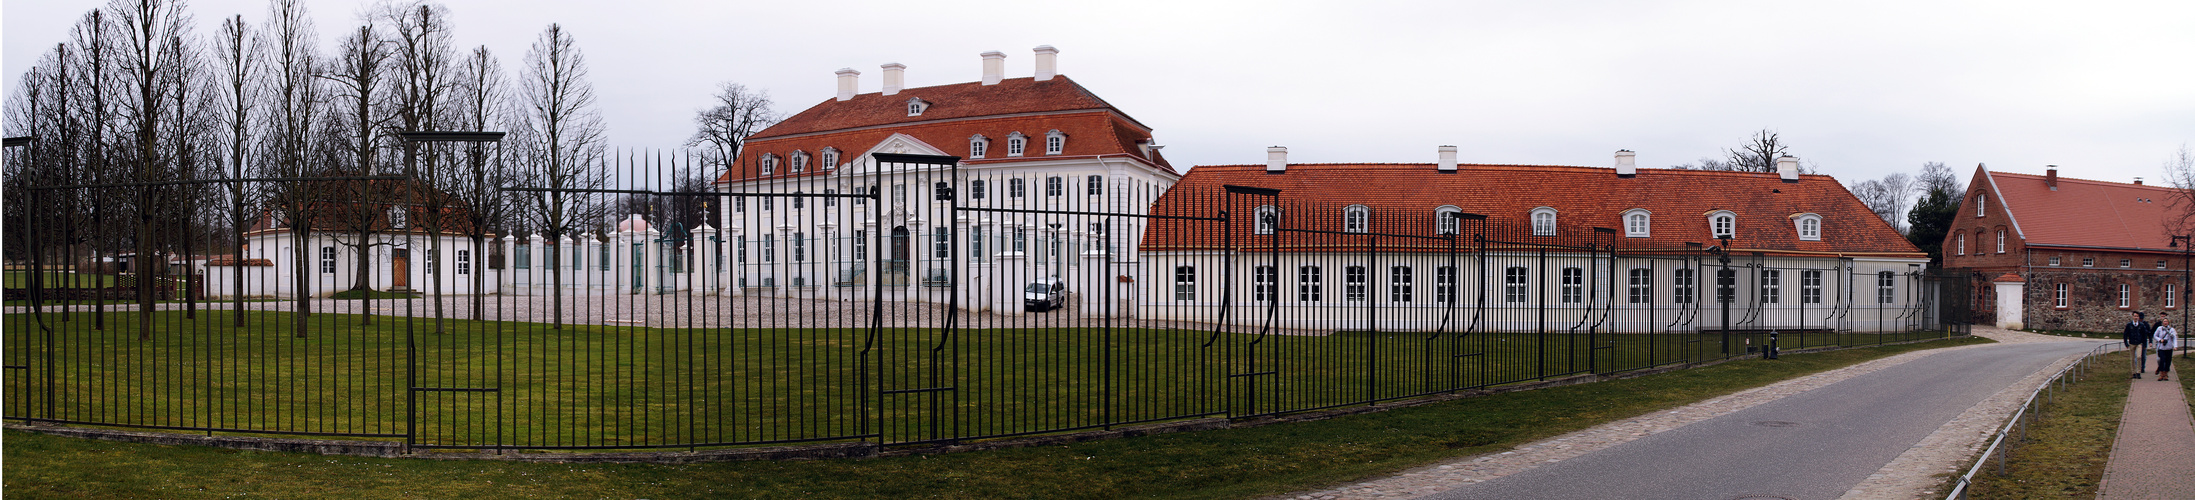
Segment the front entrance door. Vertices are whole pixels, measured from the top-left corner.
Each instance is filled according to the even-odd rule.
[[[408,249],[392,249],[392,288],[401,289],[408,288],[408,267],[409,263],[408,256]]]
[[[883,277],[884,284],[891,285],[905,285],[907,281],[910,239],[909,233],[906,227],[900,225],[892,230],[889,257],[885,263],[885,273]]]

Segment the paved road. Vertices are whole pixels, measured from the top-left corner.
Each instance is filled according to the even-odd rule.
[[[1509,476],[1428,496],[1441,499],[1731,499],[1750,498],[1835,499],[1969,407],[2063,357],[2091,350],[2098,342],[2076,341],[1984,346],[1938,353],[1818,389]]]

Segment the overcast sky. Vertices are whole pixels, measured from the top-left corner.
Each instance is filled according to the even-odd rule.
[[[1286,145],[1295,162],[1433,162],[1440,144],[1458,145],[1464,162],[1610,166],[1615,149],[1637,150],[1641,167],[1669,166],[1717,155],[1763,127],[1778,131],[1802,159],[1848,183],[1945,161],[1965,180],[1978,162],[2002,171],[2037,173],[2055,163],[2063,175],[2108,180],[2157,179],[2169,154],[2195,139],[2195,2],[1631,1],[1443,2],[957,2],[449,0],[460,47],[487,45],[513,70],[544,26],[560,22],[575,36],[588,59],[613,146],[674,148],[692,133],[691,118],[719,82],[734,81],[771,92],[782,111],[795,112],[835,95],[834,70],[849,67],[862,71],[862,92],[878,91],[882,63],[904,63],[910,88],[978,80],[981,51],[1004,51],[1009,78],[1032,74],[1031,47],[1048,44],[1060,49],[1059,70],[1148,125],[1175,165],[1262,163],[1264,146]],[[5,89],[11,96],[22,73],[85,12],[104,3],[90,0],[4,0]],[[201,35],[214,32],[220,18],[240,14],[255,26],[266,14],[264,0],[200,0],[189,4]],[[366,1],[308,1],[323,38],[357,26]]]

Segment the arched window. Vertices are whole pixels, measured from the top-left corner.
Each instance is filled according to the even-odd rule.
[[[1362,205],[1352,205],[1345,208],[1345,222],[1344,231],[1352,233],[1363,233],[1368,232],[1369,212],[1369,208]]]
[[[2002,254],[2006,252],[2006,231],[2000,229],[1996,231],[1996,253]]]
[[[810,156],[805,151],[797,150],[791,154],[791,171],[796,173],[805,171]]]
[[[982,135],[978,134],[969,138],[969,157],[980,159],[986,156],[989,139]]]
[[[1557,234],[1557,211],[1549,207],[1540,207],[1532,210],[1529,218],[1534,236],[1553,236]]]
[[[1460,233],[1461,210],[1453,205],[1439,207],[1435,209],[1436,234],[1443,235],[1451,235]]]
[[[1975,197],[1975,217],[1983,217],[1986,213],[1986,193],[1977,193]]]
[[[835,147],[827,147],[821,151],[821,167],[828,168],[836,167],[839,161],[840,153]]]
[[[1651,237],[1651,213],[1644,209],[1632,209],[1623,212],[1623,226],[1626,237],[1637,238]]]
[[[907,103],[907,116],[921,116],[929,104],[925,101],[919,98],[911,98]]]
[[[760,170],[762,175],[773,175],[776,168],[777,162],[777,157],[773,154],[764,154],[759,161],[760,163]]]
[[[1822,219],[1818,214],[1806,213],[1793,217],[1799,239],[1805,241],[1821,241]]]
[[[1055,129],[1046,133],[1045,154],[1050,155],[1057,155],[1063,152],[1066,135]]]
[[[1018,132],[1013,132],[1008,135],[1007,154],[1008,157],[1018,157],[1023,156],[1026,144],[1026,136]]]
[[[1966,244],[1966,235],[1962,232],[1955,235],[1955,251],[1952,255],[1965,255],[1967,247]]]
[[[1279,213],[1277,207],[1270,205],[1258,206],[1254,211],[1254,234],[1266,235],[1275,234],[1277,228]]]
[[[1711,237],[1719,239],[1735,238],[1735,213],[1728,211],[1716,211],[1708,215],[1711,232]]]

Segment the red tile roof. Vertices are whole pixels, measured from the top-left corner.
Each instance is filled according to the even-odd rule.
[[[2174,192],[2170,186],[2140,185],[2059,177],[2056,190],[2049,189],[2044,176],[1982,170],[1967,196],[1971,199],[1978,194],[1989,193],[1995,198],[1988,201],[2002,207],[2014,222],[2015,229],[2028,245],[2056,245],[2137,249],[2178,252],[2170,246],[2170,233],[2164,225]],[[1962,215],[1972,213],[1969,206],[1962,209]]]
[[[1290,164],[1284,174],[1267,174],[1264,165],[1197,166],[1153,206],[1154,215],[1212,216],[1219,209],[1221,185],[1278,188],[1287,228],[1342,231],[1342,207],[1358,203],[1371,209],[1370,233],[1432,235],[1436,208],[1451,204],[1466,213],[1486,215],[1491,228],[1525,228],[1531,211],[1542,206],[1556,209],[1562,236],[1547,242],[1583,243],[1593,227],[1617,228],[1619,248],[1681,250],[1687,241],[1715,245],[1706,221],[1710,211],[1729,210],[1738,216],[1733,250],[1788,254],[1875,255],[1916,258],[1925,256],[1829,175],[1803,175],[1797,183],[1784,183],[1776,174],[1639,168],[1636,177],[1620,178],[1610,168],[1512,165],[1462,165],[1458,174],[1439,173],[1433,164]],[[1153,223],[1144,240],[1144,251],[1215,246],[1219,243],[1215,224],[1189,228],[1198,222],[1162,220]],[[1651,238],[1623,237],[1621,215],[1634,208],[1651,212]],[[1823,219],[1821,241],[1799,241],[1793,219],[1809,212]],[[1269,198],[1238,195],[1233,213],[1246,214]],[[1297,235],[1282,241],[1301,244],[1350,244],[1338,239]],[[1235,243],[1253,241],[1249,223],[1235,223]]]
[[[988,164],[1102,156],[1127,158],[1166,175],[1179,175],[1157,151],[1144,151],[1139,144],[1151,142],[1151,130],[1063,75],[1046,82],[1022,77],[987,86],[974,82],[902,90],[898,95],[862,94],[845,101],[825,100],[749,138],[735,167],[718,178],[717,183],[768,178],[802,177],[829,174],[836,165],[820,165],[821,152],[827,147],[840,150],[840,163],[848,162],[895,134],[905,134],[951,155],[969,158],[969,138],[981,134],[990,140],[985,159],[968,158],[967,164]],[[1060,155],[1043,155],[1044,136],[1053,129],[1068,136]],[[1026,154],[1020,157],[1006,157],[1007,137],[1017,131],[1028,139]],[[811,164],[802,172],[791,172],[789,159],[795,151],[807,153]],[[906,101],[918,97],[932,104],[919,116],[906,116]],[[759,161],[766,154],[780,159],[772,176],[760,176]]]

